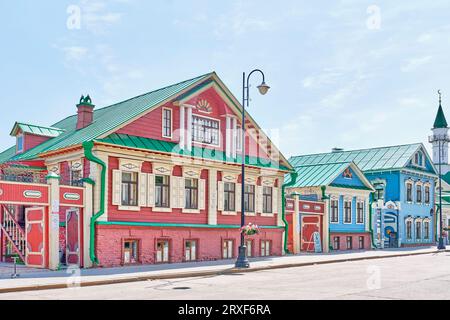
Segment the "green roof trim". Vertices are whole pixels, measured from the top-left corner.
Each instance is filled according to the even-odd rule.
[[[195,224],[171,223],[166,223],[144,222],[133,222],[111,221],[98,221],[96,225],[113,226],[117,225],[120,226],[126,226],[149,227],[166,227],[185,228],[222,229],[238,229],[242,227],[238,225],[217,225]],[[265,229],[284,229],[284,227],[276,226],[260,226],[260,228]]]
[[[364,186],[352,186],[340,184],[332,184],[328,185],[331,187],[342,188],[350,189],[361,190],[367,190],[371,191],[372,189],[369,188]]]
[[[340,162],[342,163],[337,163],[321,164],[313,165],[297,166],[294,168],[298,174],[296,183],[289,187],[294,188],[313,187],[326,186],[332,183],[336,177],[352,164],[350,162]],[[290,178],[288,174],[286,177],[286,183],[290,182]]]
[[[191,151],[186,150],[181,150],[177,143],[134,136],[123,134],[118,134],[114,133],[103,139],[98,139],[94,141],[136,149],[140,149],[148,151],[167,153],[183,156],[190,156],[196,158],[212,160],[232,164],[241,164],[242,160],[242,156],[237,156],[236,159],[228,157],[224,152],[211,149],[193,146]],[[289,168],[267,159],[263,159],[258,157],[246,156],[246,165],[264,168],[277,169],[287,171],[291,171]]]
[[[447,128],[448,126],[443,110],[441,105],[440,103],[438,110],[435,121],[433,127],[434,129],[441,128]]]
[[[62,134],[65,130],[53,127],[47,127],[29,124],[18,122],[16,122],[10,134],[12,136],[16,136],[17,132],[19,129],[24,133],[32,134],[35,135],[48,137],[52,138],[57,137]]]

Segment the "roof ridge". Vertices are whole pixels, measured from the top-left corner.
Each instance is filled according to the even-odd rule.
[[[35,124],[23,122],[18,121],[15,123],[23,125],[32,126],[48,129],[58,130],[59,131],[65,131],[67,130],[59,128],[52,126],[54,125],[50,126],[46,126]]]
[[[189,79],[173,84],[150,91],[147,92],[136,96],[131,98],[126,99],[108,106],[102,107],[95,110],[94,109],[94,113],[97,111],[103,110],[108,108],[113,107],[126,102],[154,93],[160,91],[188,82],[199,79],[213,74],[216,72],[212,72],[208,73]]]
[[[336,161],[338,162],[323,163],[309,164],[303,165],[299,165],[293,166],[293,168],[310,167],[314,166],[327,165],[344,164],[350,164],[355,162],[353,161]]]
[[[169,88],[175,86],[198,79],[205,77],[209,75],[213,75],[216,71],[213,71],[202,75],[173,84],[169,85],[150,91],[144,93],[121,101],[110,105],[95,109],[94,110],[94,114],[99,111],[107,109],[118,105],[127,102],[144,96],[150,94]],[[78,115],[76,114],[72,114],[60,120],[53,125],[55,125],[64,121],[72,117],[74,117]]]
[[[334,154],[340,154],[349,152],[362,151],[375,150],[379,149],[392,148],[405,146],[422,145],[424,144],[420,142],[416,143],[402,144],[398,145],[384,146],[369,148],[356,149],[340,151],[341,152],[335,152]],[[291,156],[290,159],[301,157],[323,155],[332,154],[334,153],[332,152],[321,152],[323,153],[303,154],[304,155]]]

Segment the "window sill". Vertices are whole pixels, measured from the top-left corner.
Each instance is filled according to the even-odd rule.
[[[200,214],[200,210],[198,209],[182,209],[182,213],[191,214]]]
[[[273,213],[261,213],[261,216],[264,217],[273,217],[276,215]]]
[[[257,214],[253,212],[245,212],[245,216],[256,216]]]
[[[139,211],[142,209],[138,206],[120,206],[119,205],[118,210],[123,211]]]
[[[168,213],[173,211],[173,209],[172,208],[160,207],[152,207],[152,212],[159,212]]]
[[[233,211],[222,211],[221,215],[222,214],[223,215],[232,216],[236,216],[237,214],[237,212]]]

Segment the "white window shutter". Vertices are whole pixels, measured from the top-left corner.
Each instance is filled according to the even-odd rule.
[[[255,198],[256,204],[256,212],[258,213],[262,213],[263,211],[263,187],[261,186],[256,186],[256,200]]]
[[[222,181],[218,181],[218,188],[217,201],[218,211],[224,211],[224,182]]]
[[[113,170],[112,192],[112,204],[120,206],[121,204],[121,189],[122,181],[121,171],[119,170]]]
[[[272,201],[272,211],[274,214],[278,214],[279,195],[279,189],[277,188],[273,188]]]
[[[201,210],[205,210],[206,194],[205,192],[206,188],[206,181],[203,179],[199,179],[199,209]]]
[[[145,173],[139,173],[139,206],[142,207],[146,207],[147,205],[147,181],[148,183],[147,174]]]
[[[236,194],[235,192],[236,198],[236,211],[241,211],[241,192],[242,185],[238,183],[237,185],[236,183]]]
[[[179,191],[178,182],[179,182],[178,177],[172,176],[170,178],[170,194],[171,198],[170,205],[171,208],[179,208],[178,203],[178,195]]]
[[[185,179],[182,177],[178,177],[178,208],[184,208],[185,206]]]
[[[148,174],[147,177],[147,206],[150,207],[154,207],[155,205],[155,175],[153,174]]]

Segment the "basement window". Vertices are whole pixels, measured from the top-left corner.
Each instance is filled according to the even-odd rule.
[[[133,264],[138,263],[138,241],[136,240],[126,240],[124,241],[123,254],[123,263],[126,264]]]

